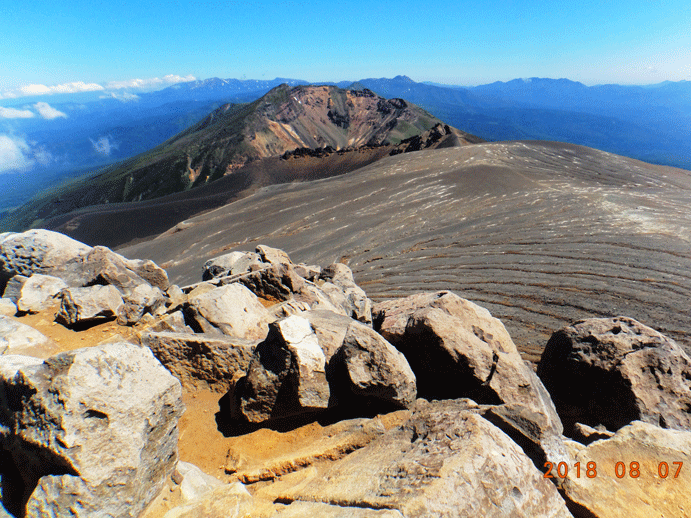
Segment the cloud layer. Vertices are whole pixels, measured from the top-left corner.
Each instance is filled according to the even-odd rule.
[[[7,135],[0,135],[0,173],[16,171],[22,171],[28,169],[34,165],[34,160],[30,157],[31,153],[30,147],[23,138],[11,137]]]
[[[192,81],[196,79],[193,75],[182,76],[173,74],[169,74],[161,78],[157,77],[145,79],[134,79],[122,81],[112,81],[105,84],[79,82],[73,82],[50,86],[39,84],[33,84],[24,86],[8,91],[0,92],[0,99],[10,99],[22,97],[87,92],[110,90],[133,89],[144,90],[176,83]]]
[[[46,102],[39,102],[33,105],[34,107],[44,119],[53,119],[61,117],[63,118],[67,118],[66,114],[52,107]]]
[[[118,144],[109,136],[102,136],[95,141],[90,138],[91,143],[95,151],[99,154],[105,156],[110,156],[112,150],[118,150]]]
[[[36,115],[31,110],[0,107],[0,118],[10,119],[19,118],[32,118]]]

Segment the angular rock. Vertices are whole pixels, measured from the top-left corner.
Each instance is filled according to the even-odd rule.
[[[225,335],[252,340],[258,340],[266,337],[268,330],[268,323],[271,319],[270,314],[253,293],[243,285],[237,284],[230,284],[218,288],[214,288],[198,295],[189,294],[185,314],[204,332],[213,332],[215,327]]]
[[[20,297],[17,303],[18,310],[24,312],[38,312],[46,308],[53,303],[54,299],[63,289],[67,288],[67,284],[61,279],[51,276],[39,274],[33,274],[24,283],[21,289]]]
[[[11,514],[32,516],[72,516],[77,508],[81,516],[135,517],[154,498],[174,469],[177,458],[177,421],[183,411],[180,385],[146,348],[121,343],[70,351],[54,356],[44,362],[18,368],[16,376],[0,378],[0,438],[3,503]]]
[[[190,463],[179,461],[176,467],[177,472],[181,475],[182,479],[180,486],[181,495],[183,502],[190,502],[203,496],[214,489],[223,485],[221,481],[205,473],[198,467]]]
[[[322,270],[320,276],[321,279],[342,287],[351,285],[355,283],[352,271],[347,265],[340,263],[333,263]]]
[[[230,390],[232,378],[239,373],[245,373],[249,366],[257,342],[236,338],[207,336],[203,334],[194,334],[167,332],[150,332],[142,335],[141,340],[142,345],[151,349],[155,357],[186,387],[205,388],[224,392]]]
[[[573,435],[575,440],[585,445],[588,445],[597,440],[608,439],[614,436],[615,432],[606,430],[604,426],[600,425],[597,429],[581,423],[576,423],[574,426]]]
[[[342,346],[348,329],[353,322],[353,319],[344,315],[330,311],[320,310],[313,310],[301,315],[308,319],[318,339],[321,348],[324,353],[327,363],[329,363],[333,357]]]
[[[164,316],[159,320],[155,321],[147,330],[149,332],[163,332],[186,333],[190,334],[194,333],[191,327],[186,325],[184,315],[182,311],[177,311]]]
[[[346,265],[339,263],[335,263],[322,270],[320,278],[337,286],[341,289],[345,298],[345,306],[346,314],[359,321],[369,324],[372,322],[372,304],[364,291],[355,283],[351,269]]]
[[[256,251],[259,255],[264,263],[268,263],[274,265],[281,265],[279,264],[291,265],[293,264],[289,257],[287,253],[282,250],[274,248],[264,245],[259,245],[256,247]]]
[[[68,262],[56,269],[52,274],[61,278],[70,286],[79,287],[98,285],[113,285],[124,294],[129,294],[131,290],[142,284],[150,283],[129,267],[134,263],[104,246],[96,246],[83,256]],[[161,270],[165,276],[164,289],[167,289],[167,275]]]
[[[297,274],[301,277],[312,282],[316,282],[318,280],[321,273],[321,267],[314,265],[306,265],[302,263],[294,265],[294,269]]]
[[[4,289],[3,298],[7,298],[16,304],[21,296],[21,290],[24,284],[28,279],[28,277],[21,275],[15,275],[8,281]]]
[[[170,285],[167,272],[150,260],[134,259],[125,259],[125,263],[129,270],[133,272],[152,286],[166,292]]]
[[[132,290],[130,294],[124,297],[123,305],[118,309],[117,319],[119,325],[133,325],[140,321],[140,320],[145,313],[154,314],[158,309],[163,307],[167,299],[161,290],[148,284],[141,284]]]
[[[566,498],[572,502],[574,516],[595,516],[599,518],[613,518],[617,517],[638,518],[657,516],[672,517],[689,516],[689,496],[691,485],[691,432],[662,429],[650,424],[636,421],[618,430],[611,439],[596,441],[576,453],[574,462],[581,462],[580,478],[573,464],[569,465],[569,475],[564,484]],[[586,477],[589,462],[597,470]]]
[[[290,264],[272,264],[271,266],[239,277],[237,281],[245,286],[259,297],[268,300],[284,301],[292,298],[294,293],[300,292],[304,284],[304,280],[295,272]]]
[[[15,303],[11,299],[7,298],[0,298],[0,315],[5,316],[13,316],[17,314],[18,309]]]
[[[355,395],[356,402],[362,398],[403,408],[410,406],[416,400],[416,379],[405,357],[382,337],[370,328],[358,322],[352,322],[347,329],[341,348],[331,361],[329,367],[334,370],[335,379],[332,384],[338,383],[338,391],[336,396],[339,404],[345,403]],[[354,403],[358,406],[362,403]]]
[[[613,432],[636,419],[666,428],[691,430],[691,360],[675,342],[654,330],[628,317],[589,319],[561,329],[552,335],[542,355],[537,372],[550,393],[564,424],[566,434],[571,435],[576,421],[596,428],[600,423]]]
[[[7,281],[15,275],[19,274],[27,277],[34,273],[50,273],[52,269],[60,266],[71,260],[85,256],[92,248],[59,233],[41,229],[35,229],[20,233],[11,233],[3,234],[0,238],[0,291],[4,291]]]
[[[346,316],[347,312],[343,304],[340,303],[334,304],[329,296],[319,287],[309,281],[305,281],[302,287],[294,296],[297,301],[307,303],[312,310],[322,310],[337,313]],[[341,291],[341,296],[343,296]]]
[[[269,310],[273,318],[278,319],[297,314],[301,314],[310,311],[310,307],[307,303],[294,300],[288,300],[271,307]]]
[[[62,291],[62,299],[60,308],[56,316],[56,321],[67,326],[72,326],[76,324],[95,322],[101,320],[107,320],[116,318],[120,307],[123,303],[120,293],[116,287],[111,285],[104,286],[99,285],[82,288],[69,288]]]
[[[389,431],[366,446],[337,461],[323,473],[307,482],[285,490],[277,499],[282,502],[336,502],[344,508],[391,509],[411,517],[464,516],[502,517],[572,517],[556,489],[506,435],[480,416],[465,409],[463,402],[449,401],[429,403],[419,400],[410,419],[400,426]]]
[[[270,330],[266,340],[257,346],[245,378],[237,387],[240,412],[248,422],[258,423],[273,419],[323,410],[328,407],[330,393],[325,371],[325,358],[314,333],[308,321],[300,316],[294,315],[270,324]]]
[[[35,329],[12,318],[5,316],[0,316],[0,355],[12,355],[47,356],[54,352],[56,345],[47,337]]]
[[[247,273],[254,270],[266,266],[262,261],[259,254],[251,252],[231,252],[231,253],[216,257],[208,261],[203,265],[202,280],[205,281],[215,278]]]

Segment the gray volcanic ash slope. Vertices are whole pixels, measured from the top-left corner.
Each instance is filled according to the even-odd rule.
[[[642,321],[690,347],[691,325],[687,312],[691,285],[691,214],[688,209],[691,198],[691,172],[655,166],[580,146],[539,142],[510,142],[417,152],[389,157],[344,176],[312,182],[267,187],[248,197],[186,221],[153,240],[120,250],[129,257],[150,258],[168,269],[172,282],[183,284],[200,280],[199,263],[231,250],[252,250],[259,242],[285,249],[294,260],[326,264],[337,259],[349,263],[357,280],[375,300],[403,296],[419,291],[450,289],[487,308],[504,322],[525,357],[535,360],[552,332],[579,317],[626,315]]]

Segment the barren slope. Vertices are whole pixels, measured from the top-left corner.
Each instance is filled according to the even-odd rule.
[[[172,281],[183,285],[200,280],[200,266],[206,259],[233,250],[251,250],[259,242],[286,249],[294,260],[322,264],[339,260],[349,263],[359,282],[375,300],[403,296],[416,291],[450,289],[486,307],[506,324],[516,343],[530,359],[535,359],[552,331],[573,320],[591,316],[630,315],[690,347],[691,321],[688,317],[688,301],[691,294],[691,172],[659,167],[587,148],[564,144],[537,142],[511,142],[427,151],[389,157],[347,175],[313,182],[266,187],[248,197],[186,221],[156,239],[120,250],[129,257],[150,258],[168,269]]]

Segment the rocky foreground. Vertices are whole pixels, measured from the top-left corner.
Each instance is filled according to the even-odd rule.
[[[483,308],[447,290],[372,303],[343,263],[323,267],[293,263],[284,251],[261,245],[253,252],[232,252],[204,263],[201,282],[183,288],[170,284],[166,272],[151,261],[130,260],[104,247],[90,247],[53,232],[34,230],[0,236],[0,435],[0,516],[216,517],[373,516],[612,517],[691,516],[691,360],[675,341],[629,317],[597,318],[576,322],[553,333],[536,368],[522,359],[504,325]],[[232,440],[221,462],[223,477],[178,459],[185,396],[201,390],[215,393],[221,410],[184,430],[190,435],[213,426]],[[50,334],[28,325],[33,315],[51,315]],[[92,333],[108,321],[119,335],[99,342]],[[71,339],[58,341],[60,329]]]

